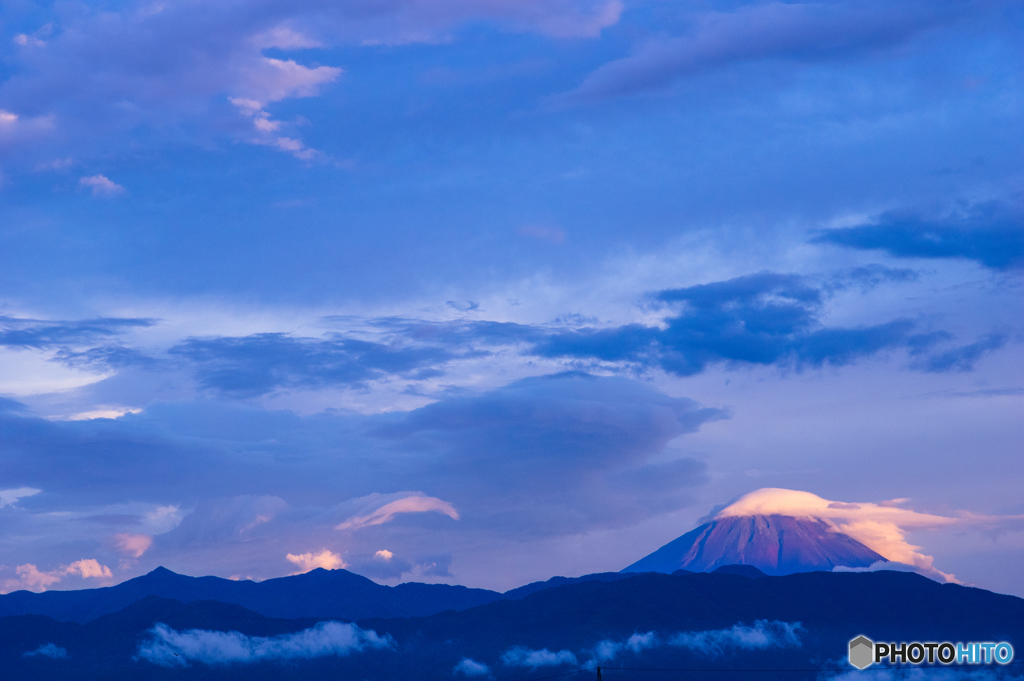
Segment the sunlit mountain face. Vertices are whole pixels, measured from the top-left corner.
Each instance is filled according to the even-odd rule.
[[[902,508],[899,503],[854,503],[831,501],[805,491],[776,488],[763,488],[745,494],[716,512],[704,523],[627,567],[622,572],[673,572],[679,569],[700,572],[713,571],[721,566],[746,565],[755,567],[766,574],[777,575],[816,571],[883,569],[912,570],[941,581],[957,581],[953,575],[942,572],[933,565],[933,558],[922,554],[904,538],[908,528],[957,524],[958,519],[921,513]]]
[[[835,530],[834,526],[820,519],[772,515],[729,516],[700,526],[626,568],[626,572],[671,572],[681,569],[699,572],[708,572],[725,565],[737,564],[754,566],[766,574],[777,575],[824,570],[830,571],[837,567],[867,567],[886,558],[851,537]]]

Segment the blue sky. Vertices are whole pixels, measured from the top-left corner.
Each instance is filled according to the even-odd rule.
[[[161,565],[189,574],[268,578],[316,566],[345,567],[386,582],[414,579],[506,588],[549,576],[620,569],[691,528],[716,507],[758,488],[777,487],[951,520],[897,528],[941,571],[978,586],[1024,596],[1018,565],[1024,554],[1021,295],[1024,269],[1024,54],[1024,7],[1001,1],[763,3],[582,0],[336,2],[17,2],[0,7],[0,588],[78,588],[121,581]]]

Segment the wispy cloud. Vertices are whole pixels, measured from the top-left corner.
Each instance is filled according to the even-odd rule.
[[[46,643],[31,651],[24,652],[22,656],[27,658],[32,657],[45,657],[53,659],[67,659],[68,653],[66,649],[53,643]]]
[[[29,319],[16,317],[0,316],[0,345],[18,348],[51,348],[91,344],[129,331],[133,329],[150,327],[156,324],[156,320],[144,318],[99,318],[75,321]]]
[[[24,487],[11,489],[0,490],[0,508],[7,506],[12,506],[16,504],[19,499],[33,496],[43,491],[35,488]]]
[[[93,196],[102,197],[113,197],[125,193],[126,189],[122,186],[117,184],[102,174],[80,178],[79,183],[82,187],[87,187],[91,189]]]
[[[364,630],[353,624],[332,622],[322,622],[311,628],[296,633],[273,637],[247,636],[236,631],[228,632],[200,630],[177,631],[161,623],[149,630],[149,639],[138,646],[136,657],[164,667],[183,667],[193,663],[212,665],[245,664],[271,660],[287,660],[310,659],[329,656],[343,656],[366,650],[390,649],[395,645],[389,635],[381,637],[373,630]]]
[[[794,648],[803,645],[799,635],[803,628],[801,623],[772,620],[756,620],[752,626],[740,623],[725,629],[691,631],[660,635],[654,631],[634,634],[623,640],[604,639],[588,649],[581,651],[579,656],[569,650],[532,649],[521,646],[514,646],[501,655],[501,661],[509,667],[525,667],[533,670],[541,667],[580,666],[581,659],[587,664],[604,664],[615,660],[625,653],[640,655],[645,651],[668,646],[687,649],[700,655],[716,657],[740,650],[763,650],[773,648]]]
[[[594,100],[665,88],[676,80],[739,63],[771,59],[789,59],[797,61],[817,61],[847,57],[851,54],[895,45],[928,28],[956,16],[961,9],[949,3],[910,2],[899,6],[877,2],[801,3],[749,3],[731,12],[709,12],[693,15],[693,28],[690,35],[657,39],[645,43],[631,56],[608,63],[591,73],[577,89],[560,98],[567,101]]]
[[[453,505],[448,502],[434,497],[422,496],[411,496],[388,503],[369,514],[364,516],[353,517],[336,526],[336,530],[354,530],[366,527],[383,524],[392,521],[398,514],[434,512],[446,515],[454,520],[459,520],[459,514]]]
[[[708,656],[721,656],[734,649],[749,650],[761,650],[772,648],[801,647],[799,632],[802,628],[801,623],[763,620],[757,620],[753,626],[737,624],[727,629],[683,632],[671,636],[667,642],[670,646],[686,648]]]
[[[295,98],[318,96],[324,87],[337,80],[341,72],[337,66],[301,63],[293,57],[265,54],[266,50],[297,50],[344,45],[435,43],[451,40],[460,26],[480,22],[513,30],[562,37],[595,36],[618,21],[624,5],[618,0],[525,0],[513,3],[497,0],[470,3],[454,0],[425,3],[407,0],[370,7],[349,5],[330,6],[274,0],[258,5],[213,6],[189,3],[131,3],[102,11],[88,7],[72,15],[56,14],[44,35],[16,34],[11,58],[24,75],[4,85],[4,99],[13,106],[61,112],[60,125],[68,134],[130,129],[149,124],[195,122],[212,133],[224,125],[208,113],[228,97],[255,100],[262,110],[267,104]],[[238,137],[258,144],[268,144],[306,160],[318,154],[293,135],[270,134],[252,127],[238,131]],[[24,138],[39,121],[21,121],[15,111],[0,112],[0,138]],[[100,175],[90,177],[95,194],[113,195],[118,185]]]
[[[642,634],[636,632],[624,641],[604,640],[600,642],[593,648],[592,653],[595,660],[599,662],[611,661],[627,650],[637,654],[646,649],[655,648],[661,645],[661,641],[653,630]]]
[[[476,661],[470,658],[463,658],[453,669],[453,675],[461,674],[468,677],[490,676],[490,669],[488,665]]]
[[[280,333],[265,333],[246,337],[191,338],[171,348],[170,354],[188,359],[195,363],[198,379],[203,387],[225,394],[239,396],[257,396],[282,388],[313,388],[334,385],[354,385],[392,374],[407,374],[426,367],[436,367],[457,355],[444,348],[419,345],[395,346],[346,338],[328,339],[298,338]]]
[[[546,648],[538,650],[517,646],[507,650],[501,657],[501,662],[510,667],[523,667],[533,670],[543,667],[554,667],[567,665],[578,666],[577,656],[569,650],[561,650],[553,652]]]
[[[152,535],[140,534],[122,533],[114,536],[113,539],[118,550],[134,558],[139,558],[149,549],[153,541]]]

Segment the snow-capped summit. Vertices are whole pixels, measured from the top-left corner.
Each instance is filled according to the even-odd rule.
[[[864,568],[888,559],[840,530],[829,518],[828,501],[810,493],[778,489],[761,489],[746,495],[717,513],[710,521],[685,534],[624,569],[623,572],[671,572],[682,569],[698,572],[712,571],[721,566],[734,564],[751,565],[770,575],[777,575],[824,570],[830,571],[837,567]]]

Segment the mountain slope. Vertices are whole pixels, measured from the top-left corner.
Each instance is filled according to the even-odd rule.
[[[626,568],[622,572],[660,572],[669,573],[682,569],[698,572],[708,572],[725,565],[752,565],[770,576],[822,570],[829,571],[838,566],[866,567],[885,558],[851,537],[836,531],[825,521],[814,518],[773,515],[750,515],[717,518],[676,539]]]

